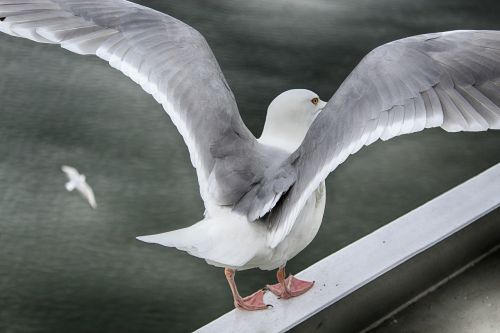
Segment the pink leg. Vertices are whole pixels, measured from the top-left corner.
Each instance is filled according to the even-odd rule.
[[[267,289],[280,298],[289,299],[289,298],[299,296],[311,289],[314,284],[314,280],[313,282],[301,280],[296,278],[292,275],[285,279],[286,274],[284,265],[278,269],[277,274],[278,284],[271,285],[267,285]]]
[[[239,295],[234,278],[235,274],[235,271],[231,269],[225,268],[225,274],[231,289],[233,295],[235,308],[238,308],[250,311],[267,309],[271,305],[266,305],[263,301],[265,290],[260,290],[249,296],[243,298]]]

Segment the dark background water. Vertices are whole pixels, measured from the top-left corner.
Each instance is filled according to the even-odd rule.
[[[0,42],[0,332],[181,332],[195,329],[232,308],[232,300],[222,270],[175,250],[143,244],[135,240],[135,236],[166,231],[190,225],[201,218],[203,210],[193,169],[181,138],[159,105],[130,80],[95,57],[81,57],[54,46],[37,44],[1,34]],[[438,1],[354,0],[329,1],[325,0],[202,0],[162,1],[139,1],[183,20],[204,34],[212,47],[235,94],[244,120],[256,135],[260,135],[267,105],[280,92],[293,88],[310,88],[327,100],[364,54],[382,43],[414,34],[459,29],[500,29],[499,1],[442,0]],[[449,134],[437,128],[370,146],[349,159],[328,178],[327,205],[323,226],[312,244],[287,265],[294,272],[302,269],[500,161],[500,132]],[[64,191],[65,178],[59,169],[61,164],[73,165],[86,174],[95,191],[99,207],[93,212],[78,195]],[[237,275],[241,293],[247,294],[274,280],[274,273],[252,270]]]

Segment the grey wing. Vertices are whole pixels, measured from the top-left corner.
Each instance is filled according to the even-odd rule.
[[[386,140],[399,135],[416,132],[431,127],[441,127],[447,131],[477,131],[500,128],[500,31],[456,31],[415,36],[392,42],[378,47],[366,56],[343,83],[310,128],[302,144],[289,160],[279,167],[293,167],[297,176],[285,199],[270,212],[268,241],[271,247],[277,246],[291,230],[296,218],[310,195],[328,175],[351,154],[379,139]],[[274,176],[266,180],[268,187],[280,178]],[[255,213],[247,209],[246,214]],[[266,206],[263,201],[258,207]]]
[[[123,72],[161,103],[187,144],[192,162],[197,172],[201,195],[206,205],[209,198],[209,178],[214,169],[216,162],[211,150],[213,145],[229,143],[228,137],[237,137],[238,149],[239,157],[252,155],[247,150],[256,149],[257,141],[241,120],[233,94],[230,90],[215,58],[205,39],[194,29],[176,19],[148,8],[123,0],[1,0],[0,5],[0,30],[11,35],[23,37],[39,42],[60,44],[64,48],[79,54],[94,54],[109,62],[111,66]],[[216,184],[218,188],[212,192],[221,192],[219,201],[233,201],[229,198],[224,195],[234,189],[219,189],[225,185]],[[212,183],[223,182],[212,175]]]

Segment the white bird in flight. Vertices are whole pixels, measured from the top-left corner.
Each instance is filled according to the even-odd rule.
[[[69,166],[64,165],[60,168],[66,175],[69,181],[65,185],[66,190],[70,192],[76,189],[88,202],[94,210],[97,206],[93,190],[86,181],[85,175],[81,174],[74,168]]]
[[[325,206],[325,178],[351,154],[379,139],[383,140],[432,127],[441,127],[447,131],[477,131],[500,128],[500,31],[459,31],[419,35],[395,41],[376,48],[363,59],[326,104],[315,93],[304,89],[290,90],[276,97],[269,106],[262,135],[257,140],[247,128],[240,117],[235,99],[206,40],[196,30],[174,18],[143,6],[122,0],[2,0],[0,4],[0,30],[10,35],[24,37],[38,42],[58,44],[75,53],[97,55],[139,84],[163,106],[184,139],[196,171],[205,208],[204,219],[187,228],[138,238],[143,241],[177,248],[204,259],[210,264],[224,267],[236,307],[248,310],[266,309],[262,290],[244,298],[239,295],[234,278],[235,271],[252,268],[277,269],[278,283],[267,288],[283,299],[301,295],[314,285],[285,274],[285,264],[312,241],[321,223]]]

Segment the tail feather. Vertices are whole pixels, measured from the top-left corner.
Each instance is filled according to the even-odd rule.
[[[209,219],[205,219],[189,227],[159,234],[140,236],[137,239],[144,242],[157,244],[169,247],[173,247],[186,252],[194,256],[205,259],[208,263],[216,266],[238,268],[244,267],[246,263],[256,256],[259,248],[259,244],[265,237],[259,236],[260,230],[246,221],[230,221]]]

